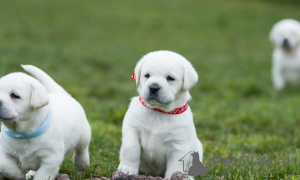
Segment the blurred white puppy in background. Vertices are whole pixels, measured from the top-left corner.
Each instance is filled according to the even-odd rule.
[[[291,19],[285,19],[275,24],[272,29],[269,36],[270,40],[274,44],[275,48],[273,52],[273,56],[272,75],[274,88],[277,90],[281,90],[287,83],[300,83],[300,24],[298,21]]]
[[[198,80],[198,76],[191,63],[182,56],[176,53],[169,51],[156,51],[145,55],[137,64],[135,68],[136,83],[139,96],[132,98],[129,108],[123,120],[122,135],[122,145],[120,151],[120,163],[117,170],[129,175],[136,174],[140,171],[144,173],[156,176],[161,176],[170,179],[172,174],[177,171],[183,172],[183,165],[179,160],[191,151],[199,152],[199,158],[202,162],[203,152],[202,145],[197,136],[193,120],[193,116],[187,102],[191,99],[189,91],[195,84]]]
[[[66,153],[74,150],[74,164],[79,170],[83,170],[89,166],[89,153],[88,149],[91,136],[91,130],[83,109],[81,105],[74,99],[60,86],[49,76],[41,70],[31,65],[26,65],[22,67],[38,79],[36,79],[21,72],[8,74],[0,79],[0,121],[2,122],[0,138],[0,172],[6,177],[10,179],[26,179],[34,177],[34,180],[51,180],[55,178]],[[20,168],[30,170],[27,176]]]

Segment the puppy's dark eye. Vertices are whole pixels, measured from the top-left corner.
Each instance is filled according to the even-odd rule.
[[[150,77],[149,73],[144,76],[144,77],[149,78]]]
[[[12,99],[20,99],[22,98],[18,95],[14,93],[10,93],[12,94],[10,95]]]
[[[169,76],[167,76],[167,81],[175,81],[175,79],[173,77]]]

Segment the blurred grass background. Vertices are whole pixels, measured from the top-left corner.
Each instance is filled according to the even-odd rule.
[[[44,70],[80,102],[84,107],[93,131],[93,137],[90,148],[91,166],[86,172],[78,172],[72,164],[71,156],[66,157],[60,172],[69,174],[71,179],[88,179],[94,177],[108,176],[117,169],[121,135],[121,125],[131,97],[137,95],[134,81],[130,78],[136,63],[144,54],[156,50],[171,50],[181,54],[191,61],[199,75],[199,81],[191,91],[193,99],[190,105],[194,114],[194,120],[198,135],[204,146],[204,164],[210,167],[210,173],[200,179],[299,179],[300,167],[265,167],[254,166],[249,168],[232,166],[226,169],[223,165],[212,166],[212,156],[217,155],[223,158],[237,156],[250,155],[277,158],[284,158],[289,155],[299,160],[300,112],[299,113],[300,95],[300,87],[290,87],[279,93],[273,92],[270,74],[272,46],[268,39],[268,34],[273,24],[284,18],[300,19],[298,1],[281,1],[261,0],[245,1],[241,0],[183,1],[176,0],[112,1],[79,1],[75,0],[57,1],[0,1],[0,76],[16,71],[22,71],[20,64],[32,64]],[[267,174],[255,173],[262,170]],[[250,173],[242,175],[242,170]]]

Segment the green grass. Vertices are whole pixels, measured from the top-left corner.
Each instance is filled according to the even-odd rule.
[[[67,173],[73,179],[88,179],[94,177],[108,176],[117,169],[121,135],[121,124],[131,98],[136,95],[135,84],[130,77],[139,58],[151,51],[163,49],[170,50],[180,53],[192,62],[199,75],[199,81],[191,91],[193,100],[190,104],[194,114],[194,120],[198,135],[204,146],[204,164],[210,167],[210,173],[200,179],[300,179],[300,166],[292,167],[261,167],[257,165],[245,168],[240,166],[226,167],[222,165],[212,166],[213,156],[217,155],[226,158],[239,157],[246,155],[260,157],[284,158],[289,155],[300,160],[300,87],[290,87],[279,93],[273,92],[270,74],[272,46],[268,39],[268,34],[273,24],[284,18],[300,19],[299,4],[295,1],[270,1],[215,0],[209,1],[150,0],[138,1],[37,1],[0,1],[0,75],[22,70],[19,64],[33,64],[44,70],[50,75],[80,102],[84,107],[93,131],[93,137],[90,148],[91,167],[86,172],[78,172],[72,164],[71,156],[67,157],[61,168],[61,173]]]

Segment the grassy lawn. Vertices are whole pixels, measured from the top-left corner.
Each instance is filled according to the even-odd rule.
[[[175,0],[113,1],[79,1],[75,0],[59,1],[0,1],[0,76],[22,70],[19,64],[33,64],[44,70],[50,75],[80,102],[84,107],[93,131],[93,138],[90,146],[91,166],[86,172],[78,172],[72,163],[71,156],[67,156],[59,172],[68,173],[71,179],[88,179],[94,177],[108,176],[117,169],[121,135],[121,124],[131,98],[136,95],[135,84],[130,77],[138,60],[145,54],[151,51],[164,49],[178,52],[192,62],[199,75],[199,81],[191,91],[193,99],[190,105],[194,114],[194,120],[198,135],[204,146],[204,164],[210,167],[209,173],[201,179],[300,179],[300,87],[289,87],[279,93],[273,92],[270,74],[272,46],[268,39],[268,34],[273,24],[284,18],[294,18],[300,20],[299,3],[262,0],[244,1],[240,0],[184,1]],[[257,158],[287,159],[288,154],[291,158],[298,158],[298,166],[277,166],[272,167],[255,165],[247,167],[232,165],[227,167],[222,164],[213,165],[213,156],[228,158],[247,156]]]

